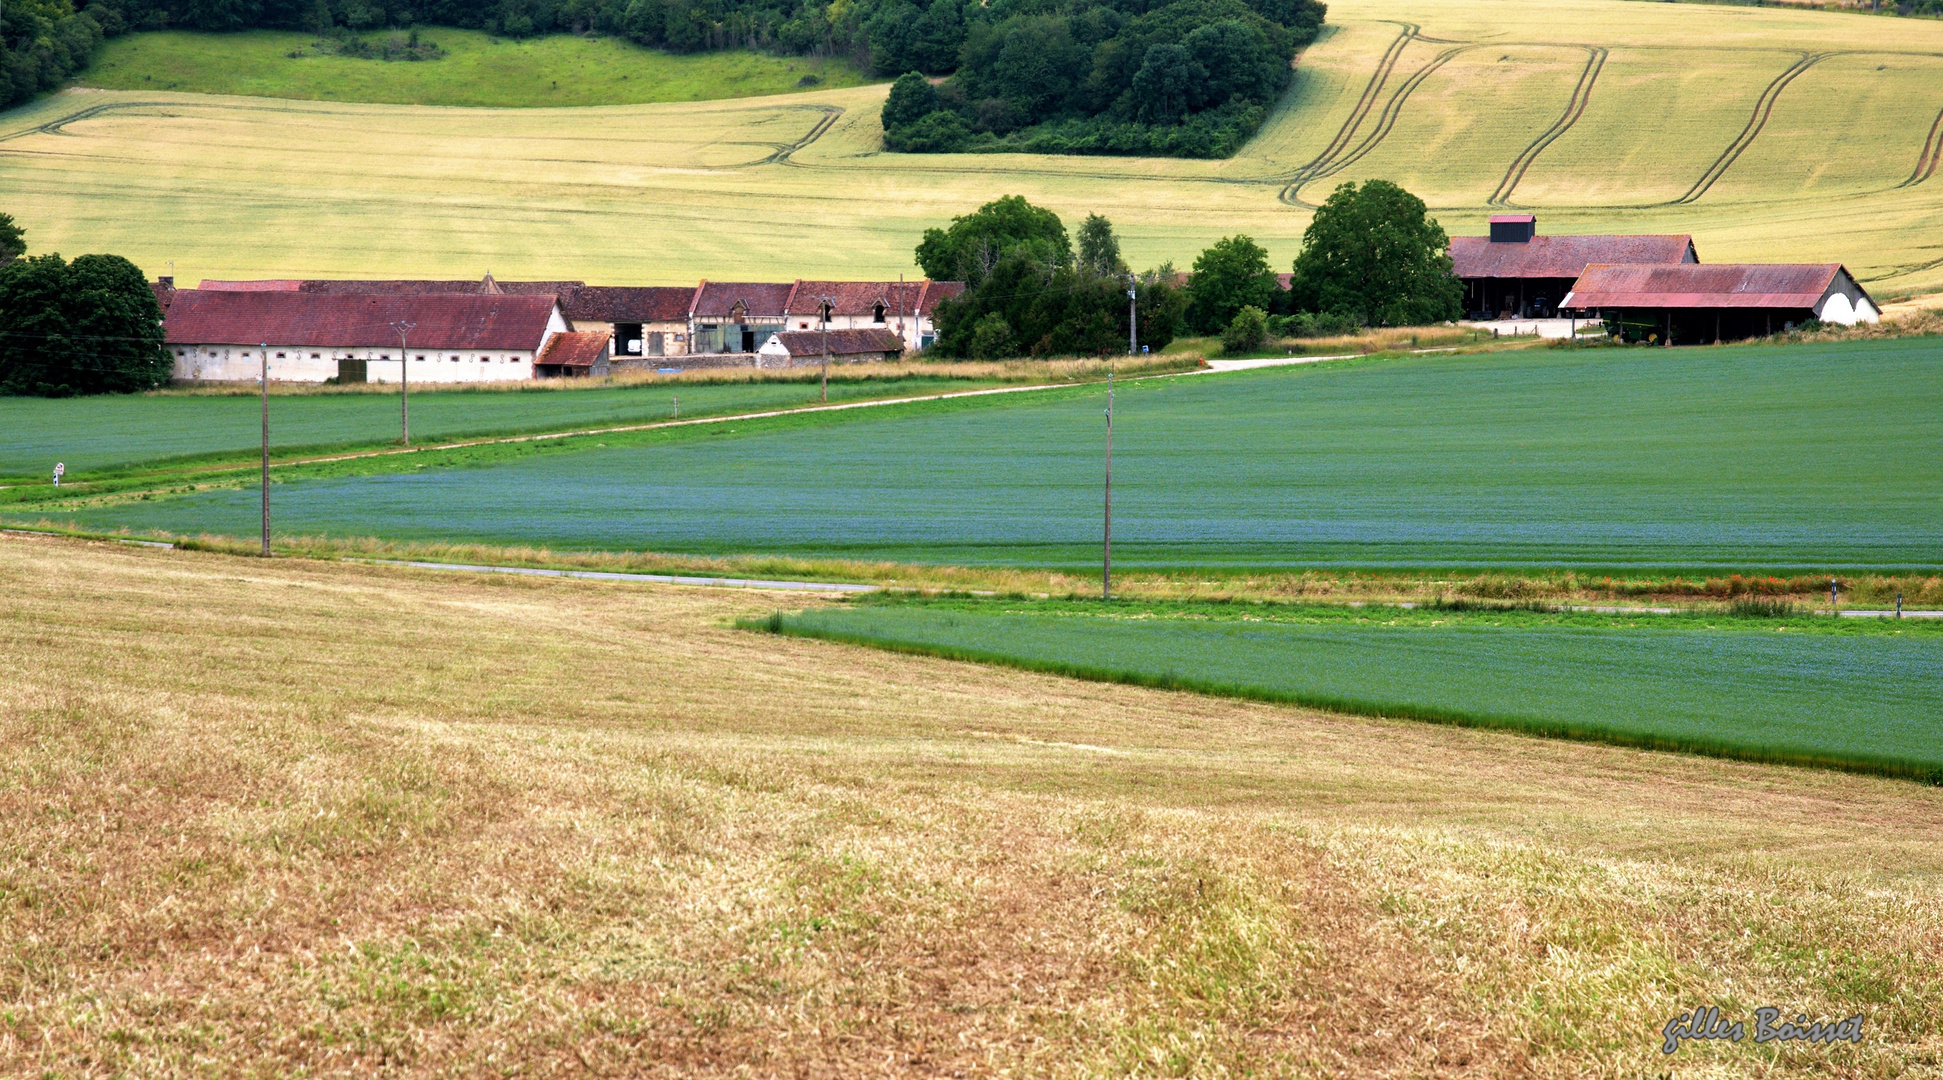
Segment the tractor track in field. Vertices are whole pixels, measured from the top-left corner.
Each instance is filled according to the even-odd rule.
[[[1582,46],[1588,54],[1587,61],[1563,113],[1557,121],[1523,150],[1508,167],[1505,175],[1488,200],[1488,205],[1509,205],[1513,192],[1531,166],[1544,150],[1573,127],[1586,111],[1592,90],[1609,54],[1609,49],[1597,46]]]
[[[1943,158],[1943,110],[1939,112],[1930,129],[1910,177],[1896,186],[1901,189],[1918,185],[1935,175]]]
[[[1662,206],[1687,205],[1698,201],[1716,183],[1762,132],[1782,91],[1799,76],[1818,63],[1838,54],[1834,52],[1803,53],[1796,62],[1770,82],[1758,99],[1747,123],[1740,134],[1715,160],[1687,192]]]
[[[1419,25],[1404,23],[1398,37],[1386,51],[1350,115],[1329,145],[1313,159],[1288,177],[1278,199],[1286,205],[1313,209],[1299,197],[1303,186],[1342,172],[1373,151],[1389,135],[1408,97],[1430,76],[1456,56],[1481,46],[1421,37]],[[1395,69],[1406,47],[1414,40],[1454,45],[1438,54],[1414,72],[1392,93],[1379,114],[1373,129],[1351,148],[1351,144]]]

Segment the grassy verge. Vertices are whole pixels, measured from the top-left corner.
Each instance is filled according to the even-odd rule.
[[[744,622],[743,627],[1094,680],[1302,705],[1361,715],[1405,718],[1652,749],[1879,774],[1943,784],[1943,743],[1926,718],[1943,712],[1943,626],[1905,621],[1735,615],[1731,610],[1654,619],[1586,612],[1479,610],[1477,605],[1408,611],[1309,607],[1276,612],[1207,606],[1101,605],[1003,600],[941,604],[905,600],[820,609]]]
[[[565,34],[522,40],[495,38],[478,31],[428,27],[418,31],[421,41],[437,45],[446,55],[432,61],[390,61],[321,53],[312,34],[262,30],[223,34],[170,31],[132,34],[108,41],[84,77],[85,85],[119,90],[157,90],[302,99],[421,105],[513,107],[617,105],[726,99],[855,86],[871,81],[846,61],[777,57],[751,52],[722,52],[679,57],[613,38],[583,38]],[[393,32],[365,35],[381,45]]]

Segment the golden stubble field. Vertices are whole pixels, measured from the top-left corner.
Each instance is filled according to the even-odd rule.
[[[757,593],[521,580],[0,537],[0,1072],[9,1075],[972,1075],[1643,1076],[1933,1076],[1943,1067],[1941,792],[1911,784],[1378,721],[1051,678],[734,631],[727,619],[804,600]],[[1862,1045],[1781,1049],[1687,1045],[1670,1064],[1655,1048],[1664,1022],[1699,1003],[1868,1017]]]
[[[1018,193],[1055,208],[1071,223],[1095,210],[1114,219],[1135,264],[1186,263],[1217,236],[1244,231],[1266,242],[1278,264],[1293,258],[1311,206],[1342,180],[1389,177],[1426,197],[1450,232],[1478,232],[1492,210],[1532,208],[1547,231],[1693,232],[1704,260],[1842,260],[1884,297],[1943,289],[1943,22],[1832,12],[1601,0],[1406,0],[1404,4],[1333,3],[1326,36],[1302,56],[1294,86],[1260,136],[1228,162],[880,153],[881,86],[737,101],[574,109],[453,109],[115,91],[67,92],[0,117],[0,190],[39,250],[125,252],[151,271],[181,277],[436,274],[651,283],[917,273],[909,254],[922,231],[1000,194]]]

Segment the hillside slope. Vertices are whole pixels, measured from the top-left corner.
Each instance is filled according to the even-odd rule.
[[[1882,296],[1943,289],[1943,23],[1829,12],[1597,0],[1344,2],[1331,7],[1332,30],[1301,57],[1294,85],[1260,136],[1229,161],[882,153],[879,86],[744,100],[572,110],[457,110],[124,92],[67,93],[0,118],[0,187],[40,250],[116,250],[178,277],[316,274],[495,274],[641,282],[914,272],[909,254],[922,229],[1003,193],[1021,193],[1073,220],[1096,209],[1113,217],[1134,263],[1185,262],[1216,236],[1244,231],[1266,242],[1278,263],[1293,257],[1312,205],[1338,182],[1382,175],[1425,196],[1450,232],[1479,232],[1485,214],[1514,206],[1537,211],[1543,230],[1693,232],[1704,260],[1842,260]]]

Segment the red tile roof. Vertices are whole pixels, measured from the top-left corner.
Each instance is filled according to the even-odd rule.
[[[1814,309],[1838,277],[1847,273],[1840,264],[1726,264],[1665,266],[1601,265],[1588,266],[1563,305],[1578,309],[1611,308],[1735,308]]]
[[[299,292],[348,295],[420,295],[443,294],[494,295],[565,295],[582,286],[580,281],[495,281],[490,274],[481,279],[470,280],[376,279],[309,279],[298,282]]]
[[[600,321],[653,323],[685,321],[696,291],[693,286],[671,287],[616,287],[583,285],[562,296],[563,311],[568,318]]]
[[[839,357],[869,354],[901,354],[904,350],[903,340],[893,331],[877,329],[834,329],[827,332],[827,344],[829,355]],[[793,358],[821,357],[825,347],[825,334],[818,331],[779,332],[775,336]]]
[[[609,343],[609,333],[595,331],[591,332],[563,332],[554,334],[535,360],[535,365],[552,365],[574,367],[591,367],[606,356]]]
[[[878,303],[884,304],[888,317],[894,317],[901,311],[907,316],[918,315],[928,281],[898,282],[850,282],[799,280],[795,284],[786,312],[792,316],[817,316],[824,296],[833,298],[832,314],[836,316],[872,316]]]
[[[783,318],[794,286],[790,283],[703,282],[695,291],[691,310],[695,319],[727,320],[738,302],[744,304],[748,318],[775,320]]]
[[[954,281],[927,281],[925,289],[920,298],[919,311],[927,317],[933,313],[938,303],[944,300],[958,297],[964,293],[966,288],[965,283]]]
[[[342,295],[322,293],[177,290],[165,320],[166,341],[172,344],[222,344],[360,348],[396,346],[400,342],[392,321],[414,322],[407,341],[411,348],[527,351],[540,347],[556,304],[553,296],[455,295]]]
[[[1688,260],[1693,245],[1689,235],[1589,235],[1581,236],[1536,236],[1525,242],[1493,242],[1486,236],[1462,236],[1450,238],[1455,275],[1460,278],[1576,278],[1591,264],[1677,264]]]

